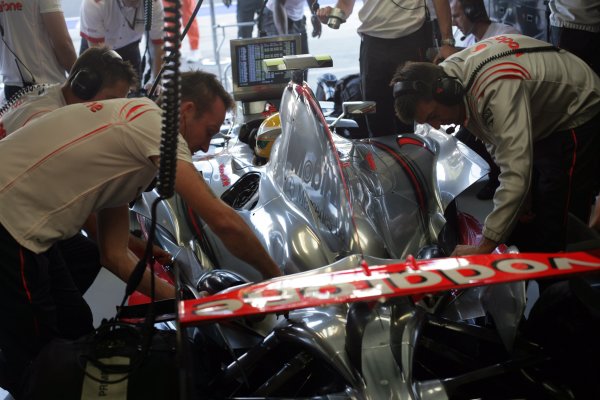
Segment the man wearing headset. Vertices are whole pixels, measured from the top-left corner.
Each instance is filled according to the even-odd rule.
[[[129,91],[137,86],[137,76],[130,63],[125,61],[115,52],[105,47],[89,48],[75,61],[67,79],[63,84],[51,84],[39,85],[26,91],[0,109],[0,139],[25,125],[31,121],[51,111],[66,105],[88,101],[102,100],[127,97]]]
[[[484,142],[500,169],[500,185],[493,196],[494,208],[486,219],[481,243],[476,246],[457,246],[453,254],[459,255],[490,253],[500,242],[514,243],[523,251],[557,251],[565,249],[567,211],[584,221],[589,217],[591,201],[599,185],[600,149],[600,78],[579,57],[523,35],[505,35],[484,39],[476,45],[457,53],[438,66],[424,63],[411,63],[399,70],[393,78],[396,114],[405,122],[427,123],[436,128],[450,124],[460,124]]]
[[[457,27],[462,35],[455,35],[457,47],[469,47],[481,40],[490,37],[502,34],[519,34],[520,32],[513,26],[498,22],[492,22],[487,13],[483,0],[451,0],[450,5],[453,25]]]
[[[162,110],[148,98],[134,98],[82,103],[66,106],[32,122],[0,141],[0,155],[4,166],[0,172],[0,203],[15,205],[12,210],[0,209],[0,311],[9,323],[0,326],[0,345],[17,373],[22,371],[48,341],[55,337],[76,338],[91,331],[91,313],[84,309],[83,299],[64,278],[66,273],[55,246],[56,242],[74,235],[91,212],[98,215],[98,240],[102,264],[126,282],[139,260],[128,248],[129,223],[128,203],[139,195],[155,177],[160,160]],[[193,152],[208,150],[212,136],[219,132],[227,110],[233,106],[233,101],[214,75],[197,71],[182,73],[179,130],[177,142],[175,189],[183,199],[209,226],[233,254],[254,267],[266,278],[282,275],[281,271],[239,215],[212,193],[193,165],[191,156]],[[156,283],[156,297],[160,299],[175,297],[174,287],[159,279]],[[140,285],[140,290],[149,294],[150,280],[147,272]]]
[[[35,85],[29,90],[14,98],[0,110],[0,138],[9,135],[18,129],[56,109],[72,104],[126,97],[130,90],[136,88],[137,76],[130,63],[125,61],[115,52],[105,47],[87,49],[75,62],[65,83],[49,85]],[[92,239],[96,238],[96,217],[92,214],[83,227],[89,236],[89,238],[79,233],[68,239],[61,241],[58,246],[80,293],[84,294],[91,285],[101,268],[97,245]],[[145,242],[131,234],[130,239],[130,249],[140,256],[145,248]],[[156,247],[153,256],[162,263],[170,261],[170,254]]]

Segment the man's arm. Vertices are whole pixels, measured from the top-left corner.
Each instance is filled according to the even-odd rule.
[[[442,39],[442,41],[447,40],[454,39],[452,32],[452,21],[449,0],[433,0],[434,6],[436,13]],[[454,46],[447,44],[441,44],[439,50],[439,56],[444,59],[458,51]]]
[[[98,244],[101,256],[101,264],[126,283],[137,264],[138,258],[128,249],[129,237],[129,211],[127,205],[114,208],[104,209],[98,212]],[[155,278],[156,299],[162,299],[173,298],[175,295],[175,290],[173,286],[161,279]],[[150,295],[150,271],[146,270],[138,289],[146,295]]]
[[[69,35],[63,12],[42,13],[42,20],[45,26],[47,33],[51,40],[53,45],[53,49],[57,59],[65,71],[69,72],[77,57],[72,41]]]
[[[270,278],[282,275],[280,269],[265,250],[262,245],[242,218],[230,207],[214,195],[191,163],[178,160],[175,189],[192,209],[200,216],[223,242],[232,254],[254,267],[266,278]]]
[[[274,20],[274,24],[279,34],[283,35],[288,33],[288,20],[287,13],[285,7],[286,0],[275,0],[274,5],[273,16]]]
[[[152,55],[153,59],[152,60],[152,69],[151,67],[152,72],[151,83],[157,77],[159,72],[162,67],[163,59],[163,47],[162,42],[152,42],[152,50],[153,48]]]

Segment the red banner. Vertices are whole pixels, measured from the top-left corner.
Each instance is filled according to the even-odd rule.
[[[244,286],[227,293],[181,302],[179,306],[180,324],[186,325],[257,314],[281,312],[302,308],[361,301],[375,301],[393,297],[435,292],[523,280],[547,278],[596,271],[600,271],[600,249],[586,252],[499,254],[420,260],[409,259],[402,263],[366,267],[339,271],[318,273],[311,271]]]

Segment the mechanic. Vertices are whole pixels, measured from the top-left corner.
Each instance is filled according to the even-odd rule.
[[[156,175],[161,143],[162,110],[148,98],[117,99],[68,105],[39,118],[0,141],[0,158],[4,161],[0,175],[0,201],[11,206],[0,209],[0,309],[7,322],[0,327],[0,345],[14,378],[3,383],[12,392],[20,393],[19,381],[28,365],[46,342],[55,337],[73,339],[93,330],[91,313],[81,295],[75,288],[55,246],[57,242],[73,236],[92,212],[98,214],[98,242],[102,264],[126,282],[139,260],[128,248],[129,225],[128,204],[146,188]],[[185,201],[223,241],[233,254],[253,266],[266,278],[282,275],[280,270],[239,215],[212,193],[192,163],[191,154],[199,150],[207,151],[212,136],[219,132],[227,109],[233,107],[233,101],[214,75],[198,71],[181,74],[180,132],[177,149],[177,172],[175,188]],[[163,280],[156,280],[156,297],[161,299],[174,297],[174,288]],[[149,294],[150,279],[146,272],[139,289]]]
[[[37,83],[59,83],[64,81],[66,72],[70,70],[76,58],[76,53],[71,40],[59,0],[32,0],[15,2],[3,1],[0,8],[0,72],[4,85],[4,94],[7,101],[22,88]]]
[[[106,46],[114,50],[121,55],[123,59],[130,62],[141,80],[145,67],[142,63],[139,45],[145,30],[144,5],[142,0],[83,0],[81,4],[80,19],[80,34],[82,38],[80,50],[80,55],[87,47],[95,47]],[[152,19],[149,32],[150,50],[152,61],[151,71],[152,75],[148,83],[153,82],[161,68],[163,55],[162,43],[164,12],[162,1],[158,0],[152,0]]]
[[[520,33],[517,29],[509,25],[497,22],[492,22],[488,15],[482,0],[451,0],[450,4],[453,24],[457,26],[462,36],[457,38],[457,47],[470,47],[480,40],[501,34],[516,34]],[[481,200],[488,200],[492,198],[499,183],[498,176],[500,171],[485,148],[485,145],[471,134],[467,129],[461,127],[456,134],[456,137],[480,155],[490,165],[490,170],[487,183],[477,192],[476,197]]]
[[[0,133],[2,137],[10,134],[34,120],[56,109],[69,104],[126,97],[130,90],[137,85],[137,76],[130,63],[125,61],[115,52],[105,47],[86,49],[73,65],[68,78],[64,84],[38,85],[16,97],[0,110]],[[97,245],[92,239],[96,239],[96,222],[95,215],[91,215],[83,226],[88,236],[78,233],[71,238],[59,242],[58,246],[79,291],[83,294],[87,291],[95,279],[101,267]],[[146,242],[135,236],[130,234],[129,248],[139,257],[145,252]],[[164,264],[170,262],[171,258],[170,254],[155,246],[153,252],[154,259]]]
[[[411,0],[400,3],[396,1],[363,0],[363,5],[359,13],[361,24],[357,30],[361,37],[360,52],[360,72],[362,81],[363,99],[377,102],[377,113],[366,115],[371,136],[381,136],[414,131],[413,124],[405,125],[395,117],[392,92],[389,84],[398,66],[408,61],[424,61],[427,49],[433,47],[433,34],[429,18],[429,12],[423,0]],[[433,0],[442,38],[439,52],[442,59],[453,54],[455,41],[452,35],[451,18],[448,0]],[[356,0],[338,0],[335,7],[344,13],[345,19],[351,15]],[[334,8],[328,6],[318,9],[317,14],[323,23],[327,23]]]
[[[393,79],[396,111],[399,118],[405,122],[427,123],[436,128],[448,124],[461,124],[485,143],[500,169],[500,184],[493,197],[494,208],[486,219],[481,243],[476,246],[457,246],[453,254],[460,255],[489,253],[500,243],[516,244],[521,251],[559,251],[565,248],[567,216],[568,210],[583,221],[588,221],[591,201],[599,186],[600,150],[600,79],[584,61],[569,52],[555,48],[544,42],[522,35],[504,35],[485,39],[474,46],[457,53],[438,66],[426,63],[411,63],[398,70]]]

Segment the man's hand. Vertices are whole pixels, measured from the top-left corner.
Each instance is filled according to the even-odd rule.
[[[498,243],[489,239],[484,237],[479,245],[457,245],[451,255],[451,257],[457,257],[470,255],[485,254],[490,254],[498,245]]]
[[[439,47],[439,51],[433,61],[434,64],[438,64],[455,53],[459,51],[459,49],[453,46],[447,45],[447,44]]]
[[[332,7],[328,6],[324,7],[322,7],[317,10],[316,11],[316,15],[320,21],[321,23],[326,24],[328,20],[330,14],[333,9]]]

